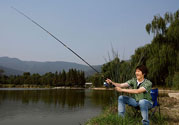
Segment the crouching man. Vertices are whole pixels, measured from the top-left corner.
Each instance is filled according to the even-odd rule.
[[[143,125],[149,125],[148,113],[148,109],[152,108],[153,103],[152,102],[152,98],[150,94],[150,91],[152,87],[152,83],[147,79],[145,78],[147,74],[147,68],[143,65],[139,65],[141,66],[137,66],[135,72],[136,78],[133,78],[124,83],[116,83],[108,79],[106,81],[109,85],[110,83],[114,85],[116,90],[116,91],[121,92],[129,93],[134,94],[134,98],[128,96],[124,96],[124,95],[119,96],[118,101],[118,114],[123,117],[125,112],[125,104],[127,104],[130,106],[136,107],[139,106],[140,108],[141,114],[143,119],[142,120]],[[126,88],[129,87],[132,89],[123,89]]]

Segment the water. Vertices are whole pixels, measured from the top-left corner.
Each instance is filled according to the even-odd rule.
[[[98,90],[76,89],[11,89],[4,89],[0,88],[0,125],[40,125],[38,124],[47,125],[76,125],[83,124],[91,118],[100,114],[104,106],[110,105],[110,104],[115,95],[114,91],[106,90]]]

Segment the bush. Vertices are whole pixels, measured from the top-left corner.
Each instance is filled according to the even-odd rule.
[[[179,72],[175,72],[173,79],[173,89],[179,89]]]

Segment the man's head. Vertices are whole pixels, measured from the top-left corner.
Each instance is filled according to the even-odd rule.
[[[146,67],[147,66],[142,65],[138,65],[140,66],[137,66],[135,70],[135,74],[137,79],[145,78],[147,75],[148,71]]]

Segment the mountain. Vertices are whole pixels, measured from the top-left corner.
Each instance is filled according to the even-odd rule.
[[[11,75],[18,74],[20,75],[24,72],[30,72],[31,74],[35,73],[44,74],[47,72],[54,72],[58,71],[58,72],[63,70],[67,71],[72,68],[76,68],[74,69],[85,71],[85,75],[87,76],[91,75],[96,72],[94,71],[88,66],[80,64],[69,62],[60,61],[52,62],[46,62],[28,61],[23,61],[19,59],[15,58],[4,57],[0,57],[0,69],[2,69],[4,70],[6,75]],[[99,66],[93,66],[99,71],[100,71],[101,65],[97,65]]]
[[[3,70],[5,74],[9,76],[10,75],[22,75],[23,73],[23,71],[16,70],[14,69],[8,68],[1,66],[0,65],[0,69],[2,69]]]

